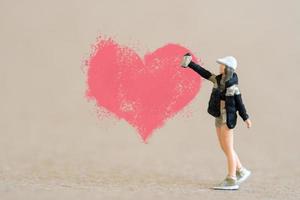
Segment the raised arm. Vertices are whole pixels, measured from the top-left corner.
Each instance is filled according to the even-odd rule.
[[[214,83],[216,83],[216,75],[212,73],[208,70],[202,67],[198,64],[194,63],[196,62],[191,61],[188,65],[188,67],[192,68],[193,70],[199,74],[204,78]]]

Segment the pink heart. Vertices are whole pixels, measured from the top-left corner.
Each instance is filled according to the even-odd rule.
[[[134,127],[135,127],[145,143],[147,139],[152,133],[154,129],[162,127],[166,120],[173,116],[190,102],[197,94],[201,86],[201,77],[190,69],[185,69],[180,66],[180,62],[184,54],[191,51],[177,44],[168,44],[152,52],[145,55],[143,60],[130,48],[121,46],[110,38],[98,40],[95,51],[91,56],[87,63],[88,68],[87,79],[88,88],[86,92],[86,97],[90,99],[95,99],[98,106],[103,107],[115,114],[117,118],[124,119]],[[193,54],[193,60],[197,60],[195,56]]]

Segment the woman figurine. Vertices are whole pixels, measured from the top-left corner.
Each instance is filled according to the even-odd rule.
[[[239,185],[250,176],[251,172],[244,167],[242,165],[237,154],[234,149],[233,144],[233,130],[236,125],[237,119],[236,111],[247,125],[247,129],[251,127],[251,122],[244,106],[238,86],[238,77],[235,71],[237,67],[237,61],[233,56],[229,56],[216,60],[220,65],[220,74],[216,75],[192,61],[192,57],[190,53],[184,55],[180,65],[185,68],[189,67],[206,79],[210,81],[214,84],[208,105],[208,109],[207,110],[209,114],[215,117],[215,125],[220,145],[227,158],[227,165],[228,173],[225,179],[219,184],[212,189],[234,190],[239,189]]]

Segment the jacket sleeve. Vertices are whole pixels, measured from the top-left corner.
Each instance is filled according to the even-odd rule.
[[[204,68],[192,61],[191,61],[188,66],[193,69],[193,70],[199,74],[204,78],[214,83],[216,82],[216,78],[215,80],[216,75],[212,73],[208,70]]]
[[[235,100],[237,109],[240,116],[243,120],[244,121],[248,119],[249,117],[249,115],[248,115],[244,104],[242,98],[242,96],[238,88],[236,86],[236,92],[234,96],[235,96]]]

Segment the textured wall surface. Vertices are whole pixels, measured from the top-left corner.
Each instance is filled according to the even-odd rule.
[[[122,1],[111,0],[63,1],[18,1],[0,0],[0,7],[0,140],[0,199],[7,199],[180,199],[299,199],[300,175],[299,131],[298,127],[300,90],[299,85],[300,20],[299,1],[258,1],[188,1],[153,1],[134,0]],[[226,174],[226,161],[218,143],[213,118],[206,111],[212,84],[208,81],[202,80],[201,90],[189,104],[152,133],[147,144],[143,143],[135,128],[126,121],[117,119],[108,112],[106,116],[98,115],[94,101],[87,101],[85,94],[87,86],[85,62],[89,57],[97,38],[101,34],[111,37],[119,43],[133,49],[140,57],[170,43],[179,44],[190,50],[203,62],[203,66],[218,74],[217,58],[233,54],[238,60],[239,87],[252,123],[252,128],[248,130],[240,117],[235,131],[235,147],[243,165],[252,170],[253,174],[236,192],[213,191],[209,188],[223,179]]]

